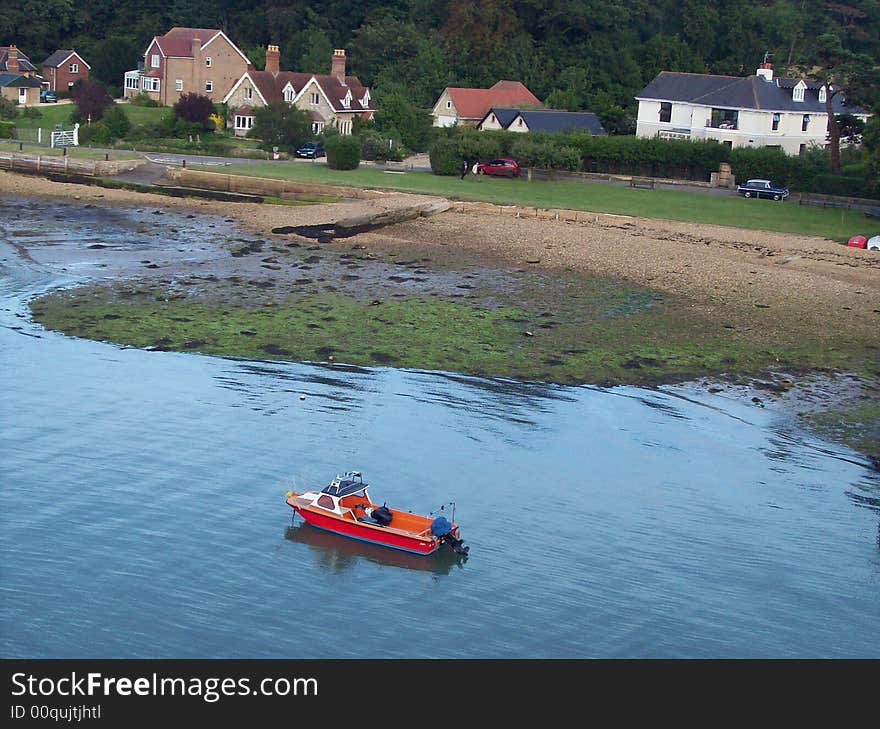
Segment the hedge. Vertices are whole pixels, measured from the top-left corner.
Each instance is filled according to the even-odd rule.
[[[0,121],[0,138],[5,139],[15,139],[15,127],[13,122]]]
[[[337,135],[327,136],[324,142],[328,168],[342,170],[356,169],[360,164],[361,142],[358,137],[351,135]]]

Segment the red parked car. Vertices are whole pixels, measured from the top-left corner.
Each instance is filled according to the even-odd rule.
[[[499,158],[487,163],[481,163],[477,165],[477,174],[496,175],[498,176],[515,177],[520,175],[521,169],[519,165],[515,160],[508,158]]]

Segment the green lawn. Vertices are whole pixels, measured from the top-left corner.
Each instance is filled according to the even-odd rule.
[[[63,148],[54,148],[25,141],[0,139],[0,152],[18,152],[25,154],[48,156],[60,156],[64,154]],[[106,152],[84,147],[67,147],[67,154],[73,159],[103,160]],[[140,154],[126,150],[108,152],[110,160],[131,159],[140,157]]]
[[[41,116],[36,118],[20,117],[15,119],[15,126],[24,129],[31,129],[42,128],[50,131],[58,123],[70,124],[70,116],[75,107],[73,104],[63,103],[49,103],[34,107],[40,111]],[[133,125],[156,121],[170,109],[161,107],[141,107],[128,104],[120,104]]]
[[[389,189],[437,195],[453,199],[474,200],[551,209],[569,209],[611,213],[824,237],[843,242],[853,235],[868,228],[863,211],[802,206],[793,201],[779,202],[742,198],[732,193],[723,195],[681,190],[635,189],[616,184],[595,183],[565,180],[559,181],[468,177],[462,180],[421,171],[412,171],[401,174],[386,173],[379,169],[362,167],[351,171],[330,170],[324,163],[279,164],[257,162],[237,166],[231,172],[235,174],[295,180],[333,185]],[[202,167],[206,171],[216,171],[216,167]]]

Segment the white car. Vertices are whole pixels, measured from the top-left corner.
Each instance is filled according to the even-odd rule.
[[[868,239],[865,247],[869,250],[875,250],[880,251],[880,235],[876,235]]]

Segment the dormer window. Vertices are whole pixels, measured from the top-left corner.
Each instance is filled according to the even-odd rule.
[[[350,107],[351,99],[351,95],[350,90],[342,100],[342,104],[344,108],[348,108]]]
[[[289,86],[285,88],[283,95],[286,103],[292,103],[294,99],[294,90]]]
[[[806,85],[802,80],[793,88],[792,97],[793,101],[798,102],[803,102]]]
[[[370,98],[370,96],[368,89],[361,100],[361,105],[366,108],[369,104]]]
[[[819,90],[818,97],[819,103],[825,104],[827,100],[826,86],[823,85]]]

